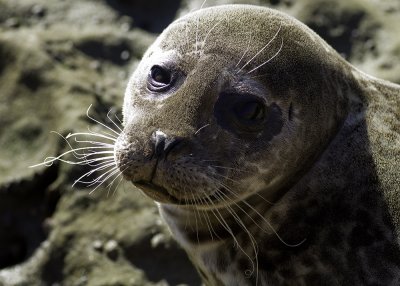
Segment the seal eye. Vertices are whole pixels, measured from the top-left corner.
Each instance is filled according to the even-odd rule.
[[[242,121],[249,122],[257,122],[262,121],[265,117],[265,109],[263,105],[259,102],[255,101],[251,101],[249,102],[239,103],[234,107],[234,111],[237,118]]]
[[[214,106],[214,115],[218,123],[222,128],[234,133],[240,137],[246,137],[257,136],[272,126],[273,116],[275,116],[275,112],[272,108],[272,104],[267,106],[262,97],[254,94],[230,92],[222,92],[219,96]],[[268,121],[270,125],[266,124]]]
[[[172,82],[172,73],[167,69],[158,65],[154,65],[150,70],[148,78],[148,88],[152,91],[160,92],[162,91],[166,91],[170,86]]]

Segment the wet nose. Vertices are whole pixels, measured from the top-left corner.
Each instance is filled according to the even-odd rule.
[[[169,137],[163,132],[158,130],[159,131],[155,131],[152,135],[152,137],[154,144],[154,156],[158,158],[162,157],[166,158],[170,151],[183,141],[182,138],[176,137],[173,136]]]

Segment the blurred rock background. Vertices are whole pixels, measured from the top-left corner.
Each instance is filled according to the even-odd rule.
[[[154,203],[147,199],[128,183],[121,183],[116,191],[114,186],[109,190],[104,186],[89,195],[90,189],[82,185],[70,186],[87,168],[55,163],[49,167],[27,168],[42,161],[48,156],[55,156],[68,150],[68,146],[53,130],[65,135],[71,132],[86,131],[88,127],[97,131],[102,128],[86,117],[86,110],[92,104],[91,115],[101,121],[110,124],[107,114],[120,116],[124,90],[128,78],[146,49],[172,20],[202,6],[203,0],[175,0],[169,1],[139,0],[0,0],[0,285],[190,285],[197,286],[201,284],[197,275],[184,253],[172,239],[160,220]],[[267,6],[284,11],[307,24],[324,38],[347,59],[360,69],[375,76],[400,83],[400,0],[350,0],[344,1],[322,0],[207,0],[203,7],[231,3],[243,3]]]

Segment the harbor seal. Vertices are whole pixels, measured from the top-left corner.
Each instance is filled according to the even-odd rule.
[[[348,63],[312,30],[293,18],[272,9],[243,5],[228,5],[201,9],[175,21],[162,33],[148,50],[130,79],[125,95],[123,109],[123,129],[114,147],[115,161],[124,177],[157,202],[161,215],[177,240],[189,255],[206,285],[400,285],[399,213],[400,127],[400,86],[364,74]]]

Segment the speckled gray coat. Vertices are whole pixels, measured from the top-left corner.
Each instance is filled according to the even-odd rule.
[[[124,105],[124,130],[115,146],[116,160],[125,177],[158,202],[161,214],[176,238],[185,249],[198,269],[206,285],[400,285],[399,219],[400,163],[400,87],[371,77],[357,70],[344,60],[316,34],[295,19],[273,10],[252,6],[233,5],[204,9],[188,15],[170,25],[149,49],[131,79],[127,89]]]

